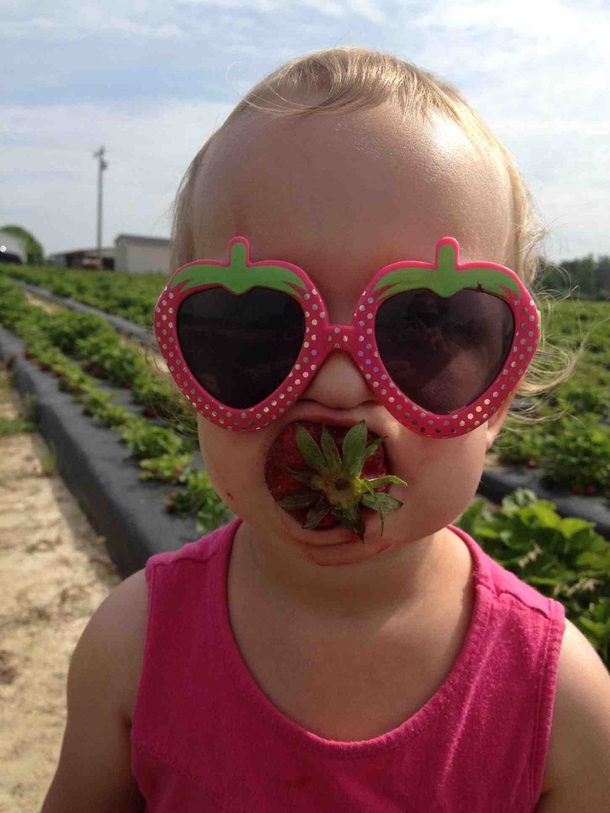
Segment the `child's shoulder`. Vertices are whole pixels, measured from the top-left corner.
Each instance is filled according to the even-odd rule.
[[[510,600],[510,606],[514,608],[520,607],[526,611],[530,611],[557,619],[564,614],[562,605],[554,599],[550,599],[521,579],[514,573],[503,566],[486,552],[473,537],[459,527],[451,525],[450,529],[466,543],[475,561],[474,580],[492,594],[495,601],[500,605],[506,605]]]
[[[83,637],[89,640],[91,648],[98,652],[106,654],[108,665],[112,670],[112,680],[109,688],[111,695],[109,699],[119,710],[126,721],[130,723],[141,674],[148,621],[148,592],[145,568],[143,568],[122,581],[107,597],[90,620]]]
[[[183,544],[180,548],[155,554],[148,559],[144,572],[149,581],[152,577],[152,571],[157,569],[161,566],[172,566],[188,562],[201,563],[206,563],[220,551],[228,552],[237,529],[242,521],[238,516],[228,523],[208,533],[197,540]]]
[[[121,582],[105,599],[90,620],[83,634],[80,646],[100,655],[107,665],[110,673],[109,690],[112,696],[108,698],[118,709],[123,717],[131,724],[143,666],[149,615],[150,584],[155,570],[164,566],[174,566],[186,562],[206,562],[221,548],[222,542],[229,542],[238,523],[234,521],[193,542],[187,543],[177,550],[164,552],[151,556],[144,567]],[[178,579],[183,574],[176,574]]]
[[[543,790],[543,799],[538,810],[550,813],[572,810],[593,811],[605,809],[610,791],[610,762],[607,757],[610,752],[610,676],[602,660],[586,638],[567,618],[558,663],[555,701]]]
[[[145,567],[124,580],[108,597],[95,615],[101,614],[97,624],[106,628],[105,635],[114,630],[118,638],[112,648],[121,666],[121,679],[117,689],[119,702],[131,724],[143,666],[150,608],[151,581],[155,570],[161,567],[174,567],[187,562],[204,563],[210,560],[225,544],[229,544],[241,520],[236,519],[227,525],[223,526],[193,542],[187,543],[177,550],[163,552],[150,557]],[[176,573],[177,585],[183,577],[184,573]]]

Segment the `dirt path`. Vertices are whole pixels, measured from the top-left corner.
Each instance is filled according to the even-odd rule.
[[[95,533],[60,477],[52,472],[53,465],[49,451],[40,435],[21,433],[0,437],[0,766],[0,813],[38,813],[57,766],[66,716],[66,678],[71,654],[87,622],[111,590],[121,581],[105,550],[104,539]],[[0,363],[0,419],[17,417],[19,397],[10,387],[6,367]]]

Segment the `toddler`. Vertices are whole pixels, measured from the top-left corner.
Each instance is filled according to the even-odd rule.
[[[452,525],[476,493],[485,461],[539,344],[539,315],[532,296],[538,236],[527,190],[511,157],[455,89],[407,62],[362,48],[336,48],[294,60],[257,85],[195,157],[178,194],[173,235],[172,275],[155,308],[155,334],[177,385],[197,411],[202,455],[212,482],[237,519],[178,551],[157,555],[113,592],[92,618],[73,654],[68,680],[68,721],[59,765],[43,813],[146,810],[152,813],[493,813],[602,813],[610,797],[610,679],[598,655],[566,617],[561,603],[545,597],[494,562],[470,536]]]

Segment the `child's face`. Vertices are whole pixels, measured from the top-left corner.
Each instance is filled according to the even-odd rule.
[[[323,295],[331,321],[347,325],[363,288],[380,267],[401,260],[434,261],[436,242],[447,235],[459,240],[461,262],[484,260],[514,267],[511,249],[511,192],[508,177],[498,160],[480,155],[456,126],[441,118],[432,123],[411,119],[404,123],[396,109],[386,105],[371,110],[273,121],[251,112],[236,121],[209,150],[196,190],[195,258],[225,259],[229,239],[240,234],[251,244],[251,262],[272,259],[289,261],[305,269]],[[477,489],[487,450],[500,427],[509,403],[490,420],[467,435],[445,441],[418,436],[400,424],[376,399],[348,354],[339,350],[328,357],[299,401],[274,423],[258,431],[232,433],[199,418],[199,438],[208,473],[223,500],[254,529],[257,538],[272,537],[289,546],[297,555],[324,565],[364,561],[386,549],[429,537],[457,518]],[[390,472],[409,482],[408,488],[393,485],[389,493],[405,504],[386,518],[383,537],[377,515],[367,521],[366,545],[342,526],[326,531],[305,530],[275,503],[265,484],[264,465],[269,448],[288,423],[312,418],[309,410],[322,407],[331,414],[348,411],[354,424],[364,418],[371,430],[385,436]]]

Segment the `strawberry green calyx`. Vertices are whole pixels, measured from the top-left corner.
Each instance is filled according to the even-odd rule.
[[[367,430],[364,419],[348,431],[343,441],[341,455],[331,434],[324,425],[319,446],[311,435],[301,426],[296,427],[296,440],[303,459],[312,471],[297,471],[284,466],[294,479],[308,487],[301,493],[287,497],[278,504],[286,510],[309,509],[303,528],[314,529],[329,512],[364,542],[365,526],[359,510],[360,506],[375,510],[380,514],[382,534],[384,529],[384,514],[396,511],[403,503],[385,493],[378,493],[374,490],[390,484],[408,485],[404,480],[392,475],[369,480],[360,478],[365,462],[383,443],[384,438],[379,437],[366,448]]]

